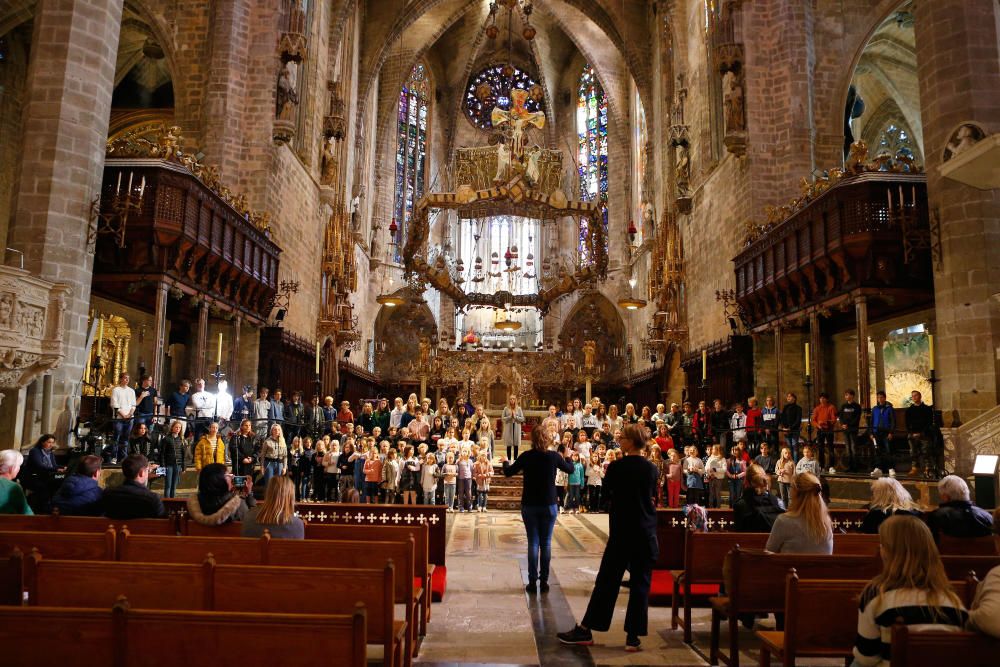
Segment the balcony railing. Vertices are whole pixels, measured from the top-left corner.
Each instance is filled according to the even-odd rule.
[[[842,179],[785,219],[761,234],[734,258],[736,281],[736,297],[748,325],[755,328],[809,307],[830,305],[850,293],[896,293],[895,309],[904,308],[906,299],[920,301],[932,294],[931,238],[926,195],[926,177],[921,174],[870,172]]]

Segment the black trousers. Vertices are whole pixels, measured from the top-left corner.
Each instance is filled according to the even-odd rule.
[[[602,558],[595,584],[582,624],[589,629],[602,632],[607,631],[610,627],[623,576],[627,569],[630,574],[630,587],[624,627],[627,634],[642,636],[647,635],[649,594],[653,568],[656,559],[655,546],[655,536],[649,536],[650,544],[623,543],[618,545],[608,544]]]

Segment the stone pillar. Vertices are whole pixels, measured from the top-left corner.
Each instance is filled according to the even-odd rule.
[[[210,27],[211,34],[207,81],[203,110],[201,151],[205,154],[205,161],[219,166],[225,181],[231,182],[239,175],[244,126],[243,120],[246,86],[251,7],[250,0],[220,0],[213,4]],[[256,109],[259,116],[273,115],[273,110]],[[278,69],[275,61],[274,82],[276,86]],[[274,44],[268,44],[266,48],[273,51]]]
[[[780,406],[783,405],[782,396],[782,390],[784,386],[783,340],[783,329],[781,325],[777,325],[774,329],[774,344],[776,364],[776,378],[775,382],[776,386],[775,391],[776,405]]]
[[[809,335],[812,358],[810,363],[812,367],[812,380],[814,384],[816,395],[826,390],[823,384],[824,377],[823,368],[822,339],[821,329],[818,314],[814,312],[809,315]],[[806,369],[806,373],[810,374],[810,369]]]
[[[875,377],[876,391],[884,391],[886,383],[884,352],[885,333],[881,333],[872,336],[875,353]]]
[[[154,312],[154,332],[153,355],[151,367],[152,385],[158,389],[162,389],[163,362],[166,342],[166,314],[168,298],[168,286],[162,282],[157,285]]]
[[[863,295],[855,299],[857,346],[857,373],[858,401],[864,410],[868,410],[871,406],[870,365],[870,359],[868,339],[868,322],[867,299]]]
[[[80,386],[88,351],[86,341],[94,255],[88,252],[87,235],[91,205],[101,184],[120,29],[122,0],[38,0],[35,6],[34,23],[24,109],[23,144],[16,209],[7,244],[24,255],[24,268],[43,278],[68,284],[72,289],[65,302],[64,341],[67,352],[61,366],[52,372],[53,425],[59,442],[63,442],[75,419]],[[14,424],[2,419],[0,428],[13,428]]]
[[[242,315],[235,315],[233,322],[232,344],[229,353],[229,360],[228,360],[230,384],[231,390],[234,395],[242,394],[242,386],[246,383],[239,380],[239,355],[242,321]]]
[[[935,271],[936,349],[937,376],[942,380],[935,389],[934,407],[943,411],[946,427],[956,418],[965,423],[999,404],[1000,368],[997,351],[1000,347],[1000,302],[995,297],[1000,287],[1000,190],[983,191],[943,177],[939,170],[944,158],[944,150],[961,124],[976,123],[987,133],[1000,132],[1000,52],[996,3],[989,0],[936,0],[914,3],[917,61],[924,137],[929,211],[939,219],[942,259]]]
[[[207,301],[202,301],[198,313],[198,321],[194,346],[191,357],[193,380],[197,378],[204,378],[207,368],[206,364],[207,352],[208,321],[209,307]]]

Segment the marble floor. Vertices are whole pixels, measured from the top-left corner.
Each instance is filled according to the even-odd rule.
[[[595,645],[590,648],[561,646],[554,633],[568,629],[584,614],[607,536],[608,518],[604,514],[560,515],[554,534],[551,589],[547,595],[528,596],[523,589],[527,579],[525,540],[519,512],[491,512],[483,514],[449,514],[448,541],[448,588],[444,602],[434,605],[432,619],[417,662],[426,666],[463,665],[543,665],[547,667],[594,667],[600,665],[707,665],[711,615],[705,610],[696,610],[694,645],[684,644],[681,631],[670,631],[670,608],[663,607],[650,608],[650,635],[643,639],[643,651],[631,654],[624,651],[625,634],[622,627],[628,592],[623,587],[610,633],[595,633]],[[741,652],[742,665],[756,665],[759,659],[755,649]],[[751,634],[745,630],[740,644],[751,649],[756,647]],[[800,664],[837,665],[843,662],[816,660]]]

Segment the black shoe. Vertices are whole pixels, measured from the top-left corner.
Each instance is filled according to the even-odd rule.
[[[530,583],[525,586],[525,589],[528,594],[532,594],[536,593],[536,584],[534,583]]]
[[[583,628],[579,625],[575,625],[571,631],[556,634],[561,643],[569,645],[585,646],[589,646],[593,645],[593,641],[592,632],[588,629]]]
[[[637,652],[641,650],[640,641],[639,637],[635,635],[627,635],[625,650],[627,652]]]
[[[541,582],[539,585],[539,591],[544,594],[544,593],[548,593],[550,588],[548,584],[545,582]]]

